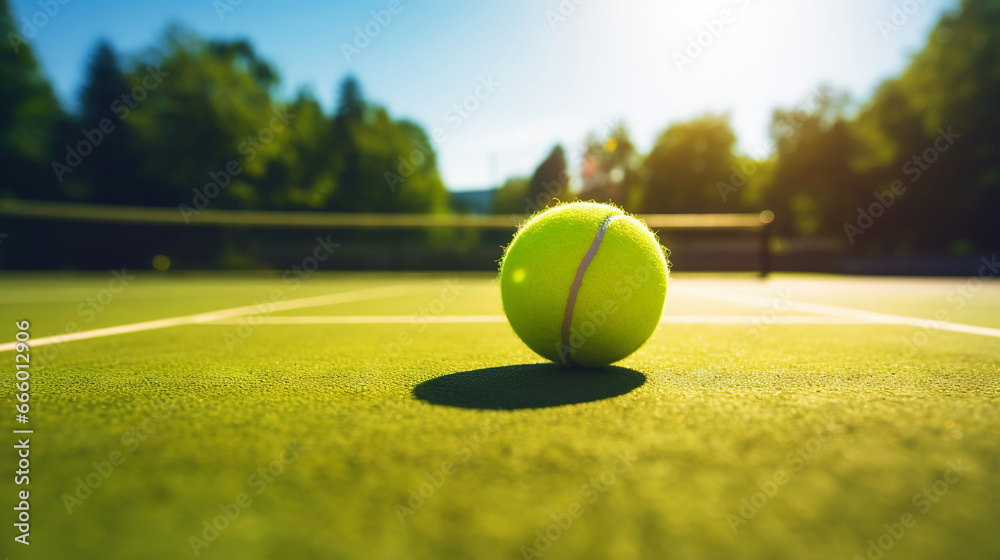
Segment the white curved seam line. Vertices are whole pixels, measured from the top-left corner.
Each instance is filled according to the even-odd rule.
[[[610,214],[601,224],[587,252],[582,259],[570,288],[565,309],[562,327],[560,355],[564,362],[573,363],[572,356],[572,349],[570,345],[570,340],[573,313],[577,296],[582,284],[584,276],[591,262],[599,249],[608,228],[613,221],[624,216],[623,214]]]

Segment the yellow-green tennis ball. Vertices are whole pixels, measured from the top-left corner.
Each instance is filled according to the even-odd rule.
[[[538,354],[554,362],[590,366],[603,366],[625,358],[645,343],[657,327],[665,300],[668,281],[668,267],[664,252],[655,235],[641,222],[611,205],[576,202],[556,206],[536,215],[521,227],[508,247],[501,263],[500,279],[503,308],[510,324],[522,341]]]

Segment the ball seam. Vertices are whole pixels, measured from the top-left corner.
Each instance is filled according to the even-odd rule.
[[[616,213],[608,216],[601,224],[587,252],[582,259],[570,288],[565,309],[561,333],[561,340],[562,344],[559,350],[560,356],[564,363],[573,363],[570,341],[573,313],[577,296],[581,287],[585,273],[600,247],[608,228],[616,219],[625,217],[624,214]]]

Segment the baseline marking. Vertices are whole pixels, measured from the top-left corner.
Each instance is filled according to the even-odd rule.
[[[1000,329],[874,312],[828,305],[794,301],[787,309],[815,314],[811,316],[779,316],[768,320],[773,323],[780,324],[854,325],[875,324],[898,325],[941,330],[1000,338]],[[259,306],[253,305],[183,316],[32,339],[31,346],[40,346],[194,324],[237,324],[239,317],[261,312]],[[413,290],[404,286],[386,286],[283,301],[273,303],[273,312],[379,299],[403,295]],[[412,322],[413,316],[386,315],[380,316],[261,316],[262,324],[403,324]],[[689,297],[771,308],[777,299],[721,290],[685,286],[679,290]],[[737,315],[663,315],[659,323],[692,324],[750,324],[761,321],[759,316]],[[427,318],[429,322],[450,323],[506,323],[504,315],[447,315]],[[15,350],[16,342],[0,343],[0,352]]]
[[[787,309],[833,317],[851,319],[867,323],[901,325],[942,330],[1000,338],[1000,329],[898,315],[867,311],[850,308],[804,302],[792,301]],[[779,299],[755,296],[722,290],[692,287],[683,287],[682,292],[687,295],[696,298],[772,308]]]
[[[406,316],[385,315],[383,316],[269,316],[259,318],[259,324],[275,325],[360,324],[404,324],[413,322],[415,316]],[[762,321],[757,315],[666,315],[661,318],[660,323],[695,324],[751,324]],[[435,317],[421,316],[429,323],[468,324],[507,323],[506,318],[502,315],[444,315]],[[776,318],[770,323],[787,324],[846,324],[855,325],[872,323],[853,319],[819,316],[785,316]],[[228,318],[212,322],[212,324],[240,324],[239,318]]]
[[[206,323],[223,319],[238,317],[260,312],[259,306],[251,305],[171,318],[136,323],[31,339],[30,343],[32,347],[152,330],[184,325]],[[386,298],[404,294],[412,290],[403,286],[386,286],[283,301],[273,303],[273,311],[281,311]],[[0,352],[12,350],[16,347],[16,342],[0,344]]]

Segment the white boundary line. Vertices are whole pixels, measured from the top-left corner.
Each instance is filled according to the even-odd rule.
[[[405,324],[415,322],[415,316],[384,315],[372,315],[368,316],[269,316],[255,319],[254,324],[276,325],[365,324]],[[659,323],[700,324],[751,324],[762,321],[760,317],[755,315],[664,315]],[[469,324],[500,323],[507,323],[504,315],[442,315],[440,316],[420,316],[428,323]],[[768,320],[769,323],[788,324],[872,324],[872,322],[846,318],[808,315],[809,316],[781,316]],[[227,318],[212,322],[212,324],[239,324],[243,322],[237,318]]]
[[[272,312],[378,299],[402,295],[413,290],[404,286],[385,286],[268,303],[259,305],[245,306],[190,315],[103,328],[32,339],[28,341],[29,347],[35,347],[80,340],[159,329],[183,325],[198,324],[233,318],[261,312],[261,305],[272,306],[268,313]],[[0,344],[0,353],[15,349],[17,342]]]
[[[780,324],[878,324],[899,325],[942,330],[1000,338],[1000,329],[873,312],[821,304],[793,301],[786,308],[819,316],[781,316],[769,318],[768,321]],[[28,343],[32,347],[194,324],[238,324],[237,318],[262,311],[259,304],[184,316],[103,328],[33,339]],[[405,294],[413,290],[405,286],[385,286],[276,302],[267,313],[386,298]],[[261,324],[395,324],[413,322],[413,316],[261,316]],[[777,299],[715,289],[688,287],[681,288],[683,294],[696,298],[770,308],[776,307]],[[659,323],[706,324],[751,324],[762,319],[756,316],[738,315],[664,315]],[[502,323],[507,320],[501,315],[450,315],[446,316],[426,317],[429,322],[452,323]],[[0,343],[0,352],[14,350],[17,342]]]
[[[786,309],[808,313],[854,320],[869,323],[899,325],[942,330],[1000,338],[1000,329],[897,315],[866,311],[856,309],[797,301],[789,301]],[[779,308],[778,303],[784,301],[779,299],[744,294],[722,290],[692,287],[685,287],[682,293],[697,298],[771,308]]]
[[[255,319],[252,324],[281,325],[308,325],[331,324],[406,324],[416,322],[418,317],[422,322],[431,323],[507,323],[504,315],[443,315],[437,316],[423,315],[419,316],[413,315],[408,316],[398,315],[366,315],[364,316],[271,316]],[[216,321],[212,324],[239,324],[243,322],[235,318],[229,318]]]

